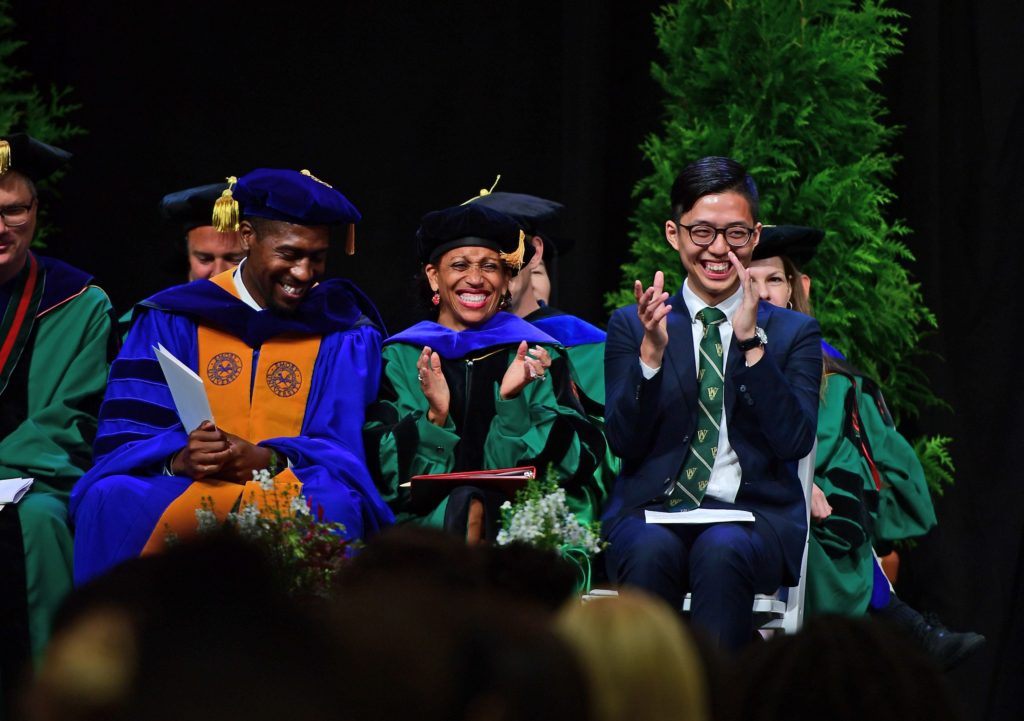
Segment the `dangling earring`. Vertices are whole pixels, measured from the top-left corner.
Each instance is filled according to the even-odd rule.
[[[506,292],[501,298],[498,305],[498,309],[502,311],[506,310],[510,307],[511,301],[511,295],[510,291],[506,291]]]
[[[788,309],[792,309],[794,308],[793,304],[791,300],[788,300],[786,306]]]
[[[431,301],[434,306],[438,306],[440,302],[440,297],[438,292],[434,292],[432,296]]]

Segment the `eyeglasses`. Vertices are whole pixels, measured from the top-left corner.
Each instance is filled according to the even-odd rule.
[[[722,234],[728,245],[733,248],[739,248],[744,246],[750,241],[755,229],[740,225],[736,225],[723,228],[719,228],[706,224],[684,225],[677,223],[677,226],[685,229],[693,243],[702,247],[711,246],[718,234]]]
[[[31,210],[35,202],[34,200],[26,205],[12,205],[4,207],[0,207],[0,217],[5,225],[12,228],[24,225],[28,222]]]

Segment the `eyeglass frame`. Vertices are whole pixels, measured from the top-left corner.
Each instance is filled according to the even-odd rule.
[[[17,204],[0,207],[0,218],[5,226],[12,228],[18,228],[26,225],[29,221],[29,216],[37,201],[34,197],[27,205],[23,204]],[[15,223],[11,223],[8,218],[7,213],[13,210],[21,210],[23,209],[27,215],[23,221]]]
[[[699,247],[704,248],[712,246],[720,233],[729,247],[735,249],[745,247],[750,241],[757,229],[742,225],[732,225],[722,228],[714,226],[708,223],[697,223],[690,225],[686,225],[677,221],[673,221],[677,228],[682,228],[686,230],[689,240]],[[714,236],[706,243],[701,243],[694,239],[692,235],[692,229],[699,227],[708,227],[715,231]],[[742,229],[747,231],[747,238],[742,244],[736,245],[729,241],[726,232],[733,229]]]

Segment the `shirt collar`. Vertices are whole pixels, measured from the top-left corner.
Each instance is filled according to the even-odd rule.
[[[246,287],[242,279],[242,268],[247,259],[243,259],[236,268],[233,275],[233,280],[235,287],[238,292],[240,300],[250,307],[257,311],[264,310],[255,300]]]
[[[701,322],[696,319],[696,313],[707,307],[707,303],[696,295],[690,287],[687,279],[683,281],[682,294],[692,323]],[[743,297],[743,289],[741,283],[734,293],[714,307],[722,311],[726,316],[726,322],[731,323],[731,318],[741,304]]]

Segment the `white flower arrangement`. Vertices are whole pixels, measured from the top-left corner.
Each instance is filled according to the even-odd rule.
[[[590,591],[590,558],[600,552],[606,544],[600,540],[600,526],[598,522],[583,524],[567,506],[565,490],[557,485],[553,472],[549,468],[547,481],[540,481],[535,479],[528,481],[526,486],[516,494],[515,503],[507,501],[501,505],[501,527],[496,540],[498,544],[525,543],[541,549],[555,552],[577,567],[578,578],[577,590],[584,593]]]
[[[601,544],[596,524],[582,524],[568,508],[564,489],[553,484],[530,481],[525,489],[518,494],[514,505],[507,500],[501,507],[502,517],[502,528],[497,535],[497,543],[502,546],[514,542],[521,542],[551,550],[559,550],[567,546],[583,549],[591,556],[601,551]]]

